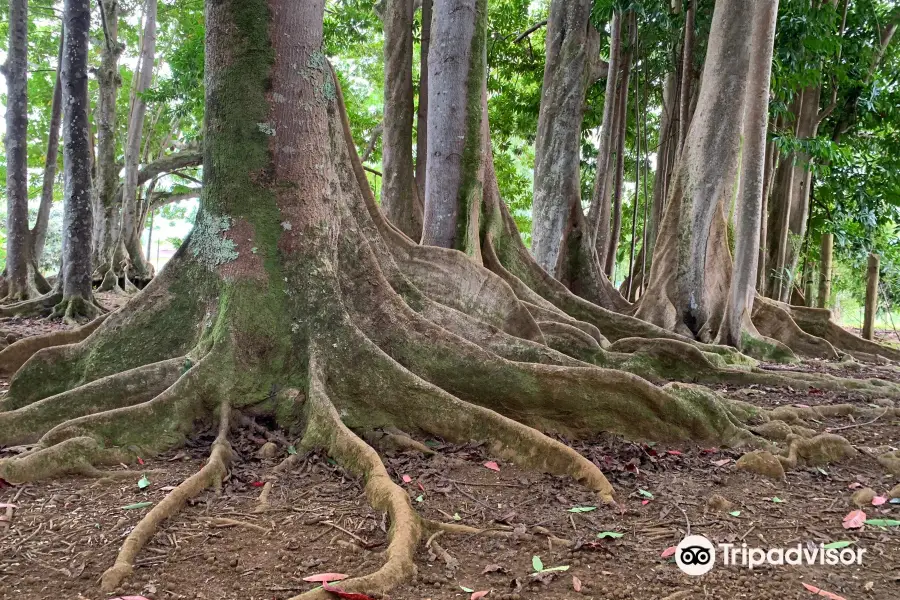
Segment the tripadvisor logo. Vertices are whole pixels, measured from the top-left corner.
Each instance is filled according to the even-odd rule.
[[[861,565],[866,550],[861,548],[827,546],[823,544],[798,544],[794,547],[765,549],[749,547],[745,544],[720,543],[716,546],[704,536],[692,535],[684,538],[676,547],[675,560],[678,567],[685,573],[692,576],[699,576],[708,573],[715,565],[717,552],[722,556],[722,561],[725,566],[740,566],[751,570],[762,565],[778,566],[783,565],[819,565],[838,566]]]

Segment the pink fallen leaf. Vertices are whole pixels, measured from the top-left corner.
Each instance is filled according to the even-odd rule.
[[[830,600],[846,600],[846,599],[833,593],[823,590],[815,586],[805,583],[801,582],[804,588],[808,591],[812,593],[829,599]]]
[[[672,546],[667,548],[662,552],[660,556],[663,558],[668,558],[674,555],[677,550],[677,546]]]
[[[705,448],[707,449],[702,449],[700,453],[703,454],[715,454],[719,452],[719,448]]]
[[[862,484],[859,482],[853,482],[848,485],[848,489],[853,490],[857,489],[862,488]]]
[[[574,591],[579,592],[581,592],[582,588],[582,583],[580,579],[576,576],[572,575],[572,583]]]
[[[646,505],[650,503],[650,500],[648,499],[644,499],[646,500],[642,500],[641,504],[644,505]]]
[[[412,480],[411,476],[407,475],[403,475],[402,477],[402,481],[405,483],[411,483],[412,481]]]
[[[329,573],[322,573],[309,576],[303,578],[303,581],[309,582],[326,583],[346,579],[348,575],[340,573],[335,573],[331,572]]]
[[[264,482],[260,481],[255,481],[251,483],[251,486],[256,487],[262,487],[265,485]]]
[[[331,586],[327,583],[323,583],[323,589],[329,592],[347,600],[374,600],[372,597],[364,594],[346,592],[338,588]]]
[[[425,491],[426,491],[424,487],[421,482],[417,482],[417,484],[420,490],[424,492]]]
[[[716,466],[721,467],[722,467],[732,462],[732,459],[728,458],[719,460],[711,462]]]
[[[676,450],[668,450],[667,453],[671,455],[678,456],[680,456],[684,454],[680,451]]]
[[[473,593],[470,597],[470,600],[478,600],[482,598],[483,598],[489,594],[489,590],[487,591],[477,591]]]
[[[880,506],[886,503],[888,500],[886,497],[882,496],[877,496],[873,498],[872,503],[873,506]]]
[[[491,470],[499,472],[500,468],[496,461],[489,461],[483,464],[485,465],[483,466]]]
[[[846,515],[843,520],[843,527],[846,529],[854,529],[862,527],[867,517],[864,511],[859,510],[855,510]]]
[[[137,457],[137,461],[139,465],[143,465],[145,464],[143,459],[141,457]]]

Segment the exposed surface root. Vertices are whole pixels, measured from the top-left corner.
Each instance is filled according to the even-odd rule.
[[[758,295],[754,304],[752,321],[761,335],[778,340],[800,355],[811,358],[821,358],[831,360],[838,358],[838,354],[833,345],[826,340],[803,330],[789,312],[770,299]]]
[[[228,438],[230,423],[228,402],[223,402],[220,409],[218,435],[213,444],[209,460],[200,470],[175,488],[141,520],[128,536],[122,546],[114,564],[101,577],[101,591],[111,592],[121,584],[132,572],[134,560],[138,553],[157,531],[162,522],[178,513],[186,502],[210,486],[219,486],[226,473],[232,457],[232,450]]]
[[[75,329],[53,332],[41,335],[23,338],[0,351],[0,375],[9,376],[16,372],[30,357],[38,351],[47,347],[78,343],[85,339],[99,327],[109,315],[102,315],[89,323]]]
[[[306,407],[308,422],[303,441],[304,447],[321,447],[350,472],[363,478],[367,498],[374,508],[387,512],[390,519],[389,542],[383,566],[375,572],[341,582],[340,589],[352,592],[385,592],[403,582],[415,573],[414,554],[422,535],[422,525],[404,490],[391,479],[376,452],[346,427],[328,397],[319,360],[314,349],[310,360],[309,391]],[[305,600],[332,598],[322,588],[304,593],[296,598]]]
[[[441,532],[452,534],[493,537],[521,540],[532,540],[542,537],[547,539],[554,546],[570,547],[575,544],[570,540],[558,537],[552,534],[544,528],[539,526],[533,527],[531,532],[517,533],[510,527],[499,527],[495,529],[481,529],[455,523],[446,523],[429,520],[424,523],[428,531]]]
[[[5,317],[22,317],[43,316],[49,314],[52,310],[54,306],[62,300],[62,294],[57,292],[51,292],[37,298],[0,306],[0,316]]]
[[[57,304],[53,308],[49,318],[61,318],[64,323],[74,325],[95,319],[105,312],[93,299],[88,300],[80,297],[72,297],[70,298],[64,298]]]
[[[75,418],[104,412],[149,401],[170,386],[178,379],[185,361],[183,357],[149,365],[97,380],[69,391],[39,401],[9,412],[0,412],[0,445],[17,445],[37,442],[47,431],[60,424]]]

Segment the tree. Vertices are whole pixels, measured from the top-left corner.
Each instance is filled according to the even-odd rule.
[[[6,188],[7,200],[6,302],[18,302],[38,297],[36,265],[29,227],[28,212],[27,133],[28,119],[27,72],[27,40],[28,0],[10,0],[9,5],[9,43],[6,63],[3,67],[7,86],[7,102],[5,147],[7,158]]]
[[[219,432],[206,465],[151,509],[125,540],[115,563],[102,577],[101,588],[111,592],[130,574],[136,555],[162,522],[202,490],[223,480],[232,452],[227,436],[237,410],[268,415],[300,437],[302,449],[322,448],[351,473],[363,479],[368,500],[391,519],[385,565],[373,573],[341,582],[344,591],[386,591],[412,575],[417,544],[426,531],[473,532],[422,519],[361,434],[387,426],[425,432],[452,440],[485,440],[499,455],[529,467],[576,478],[601,501],[612,502],[614,490],[596,465],[537,428],[577,436],[602,430],[662,440],[692,439],[734,445],[763,443],[746,422],[770,416],[694,386],[673,384],[661,388],[627,370],[658,379],[676,375],[743,383],[779,382],[854,389],[869,396],[900,395],[899,387],[872,381],[770,374],[720,367],[728,361],[751,362],[730,349],[685,341],[634,318],[612,314],[571,294],[532,260],[500,198],[490,145],[483,69],[478,82],[471,82],[472,64],[483,59],[467,45],[457,43],[444,55],[468,76],[468,93],[451,95],[428,119],[466,115],[445,133],[462,137],[461,146],[480,158],[485,185],[478,204],[477,255],[412,242],[385,219],[370,190],[352,138],[340,86],[322,51],[324,0],[215,0],[207,3],[207,95],[203,193],[194,230],[167,267],[122,309],[77,330],[22,340],[0,352],[0,368],[17,371],[0,403],[0,444],[30,444],[28,452],[0,461],[0,477],[14,483],[70,473],[99,474],[101,468],[182,443],[198,422],[218,420]],[[435,37],[461,16],[439,0],[435,5]],[[459,84],[459,79],[430,77],[436,92]],[[754,30],[742,24],[731,32],[743,46]],[[598,325],[620,344],[609,352]],[[66,19],[68,32],[82,31],[76,19]],[[663,339],[633,340],[657,332]],[[321,589],[303,597],[325,598]]]

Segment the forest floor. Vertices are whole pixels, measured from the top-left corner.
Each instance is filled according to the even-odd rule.
[[[735,469],[739,451],[682,444],[635,443],[610,435],[571,444],[603,469],[620,496],[624,511],[596,504],[589,492],[568,479],[529,472],[491,456],[482,444],[454,445],[433,439],[421,439],[437,452],[433,457],[397,452],[383,455],[389,473],[406,488],[415,507],[428,519],[514,531],[512,538],[446,534],[418,548],[418,577],[382,597],[406,600],[468,599],[473,591],[491,590],[487,598],[655,600],[692,598],[774,600],[815,598],[804,583],[847,599],[895,600],[900,597],[900,528],[871,526],[849,531],[841,526],[855,489],[870,487],[883,496],[898,483],[864,449],[874,446],[900,446],[900,421],[883,420],[861,425],[842,418],[816,424],[822,429],[836,428],[863,452],[849,463],[791,471],[781,483]],[[232,443],[237,455],[220,495],[210,489],[169,520],[139,555],[134,574],[115,595],[141,595],[151,600],[188,599],[282,600],[316,587],[302,578],[326,571],[358,576],[379,568],[387,541],[385,516],[368,507],[361,485],[322,454],[303,455],[292,472],[277,477],[272,471],[293,449],[284,441],[273,458],[261,458],[258,451],[267,440],[258,428],[233,432]],[[16,505],[0,523],[0,599],[106,599],[99,589],[98,578],[113,562],[123,540],[149,508],[203,465],[216,432],[203,431],[184,448],[119,468],[145,470],[149,485],[143,488],[135,480],[102,481],[73,478],[14,487],[0,483],[0,502]],[[707,576],[690,577],[662,555],[689,531],[714,541],[770,549],[849,541],[866,551],[861,565],[766,566],[754,568],[718,564]],[[867,402],[854,394],[771,387],[736,388],[717,386],[716,391],[762,406]],[[900,519],[900,503],[864,507],[869,518]],[[49,325],[40,321],[5,322],[4,327],[24,335],[44,332]],[[552,545],[546,536],[530,535],[537,527],[576,543],[572,548]],[[266,511],[257,512],[259,494],[265,482],[273,482]],[[724,510],[709,506],[715,494],[733,504]],[[563,566],[568,570],[535,572],[536,556],[546,569]],[[845,376],[872,376],[865,370],[845,372]],[[819,370],[813,361],[802,368]]]

